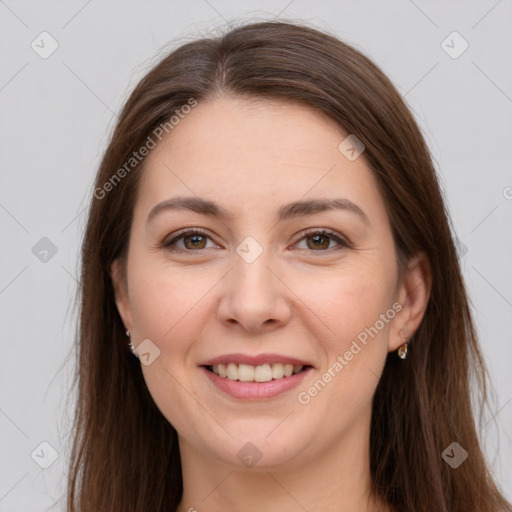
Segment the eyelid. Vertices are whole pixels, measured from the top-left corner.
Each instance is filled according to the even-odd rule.
[[[340,246],[348,248],[352,248],[352,243],[345,236],[338,232],[328,228],[307,228],[297,234],[297,240],[291,245],[295,245],[301,241],[308,236],[319,235],[325,235],[337,242]],[[307,251],[314,253],[330,253],[333,249],[329,249],[325,250],[313,251]]]
[[[188,235],[192,235],[197,234],[213,240],[212,236],[205,230],[201,228],[189,227],[178,231],[165,238],[163,242],[158,246],[161,248],[168,248],[175,244],[178,241]],[[197,251],[178,249],[183,252],[200,252]]]
[[[308,228],[296,234],[296,241],[291,245],[294,246],[308,236],[319,235],[324,235],[335,241],[340,247],[323,250],[314,251],[314,250],[306,251],[313,253],[329,253],[340,248],[352,248],[352,243],[343,235],[329,228]],[[188,227],[174,233],[165,239],[159,246],[160,248],[169,249],[182,239],[188,235],[201,235],[211,240],[215,243],[211,235],[205,230],[201,228]],[[173,249],[179,252],[191,253],[195,252],[202,252],[199,249],[197,250],[178,249]]]

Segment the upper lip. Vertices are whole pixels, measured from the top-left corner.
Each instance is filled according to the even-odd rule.
[[[267,353],[253,356],[239,353],[232,354],[228,354],[222,355],[212,358],[200,363],[200,366],[210,366],[220,364],[227,364],[231,363],[240,364],[246,364],[256,366],[266,364],[277,363],[298,365],[307,366],[313,366],[309,363],[300,359],[280,354]]]

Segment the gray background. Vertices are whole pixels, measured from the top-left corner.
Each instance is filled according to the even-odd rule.
[[[1,238],[0,269],[0,512],[64,510],[58,500],[64,489],[73,398],[68,396],[73,363],[69,356],[74,337],[76,277],[79,246],[85,220],[84,210],[92,189],[93,177],[117,112],[138,79],[170,42],[192,38],[234,19],[306,19],[362,49],[390,76],[415,114],[432,150],[461,248],[461,260],[485,356],[496,391],[494,407],[483,418],[480,431],[489,461],[508,497],[512,500],[512,379],[511,375],[512,281],[511,259],[512,191],[512,70],[510,64],[512,1],[446,2],[429,1],[341,2],[288,0],[256,1],[195,0],[184,2],[22,2],[0,0],[0,216]],[[30,45],[45,30],[58,42],[58,49],[45,60]],[[467,50],[455,59],[444,50],[459,53],[463,40],[450,38],[441,43],[455,30],[470,44]],[[57,459],[45,470],[39,465],[52,463],[52,450],[45,441],[57,452]],[[38,242],[46,236],[58,251],[53,255],[48,241]]]

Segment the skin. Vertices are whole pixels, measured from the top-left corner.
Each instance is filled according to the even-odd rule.
[[[185,490],[178,512],[239,510],[252,511],[365,511],[390,510],[369,494],[369,433],[372,399],[389,351],[394,351],[419,328],[430,294],[430,270],[422,253],[410,261],[403,277],[399,278],[394,244],[386,208],[375,179],[362,156],[350,162],[337,148],[348,134],[323,115],[299,104],[223,97],[197,105],[148,156],[135,207],[126,267],[114,262],[112,273],[118,310],[135,346],[148,338],[161,352],[151,365],[141,365],[147,386],[158,407],[178,432]],[[232,398],[217,390],[198,366],[203,361],[227,353],[261,354],[270,352],[294,356],[309,362],[314,367],[298,387],[271,399],[258,402]],[[296,396],[318,380],[366,327],[372,326],[396,301],[403,307],[307,405],[299,402]],[[277,222],[276,211],[280,206],[299,199],[347,198],[363,210],[369,221],[368,225],[355,213],[335,210]],[[146,223],[147,215],[156,204],[179,195],[212,199],[234,215],[226,221],[187,210],[165,210]],[[160,247],[171,235],[186,227],[203,228],[209,235],[195,244],[182,238],[174,249]],[[264,252],[250,265],[235,250],[248,235],[256,239]],[[263,456],[253,467],[246,467],[236,455],[250,441]],[[351,242],[347,248],[328,238],[314,239],[312,232],[327,227]]]

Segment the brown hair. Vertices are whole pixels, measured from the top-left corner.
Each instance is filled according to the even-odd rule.
[[[97,174],[95,190],[100,190],[145,142],[155,129],[192,98],[197,101],[213,99],[220,94],[300,102],[326,114],[347,132],[354,134],[367,146],[363,156],[376,177],[387,207],[400,265],[422,250],[430,261],[433,279],[430,300],[407,359],[398,366],[396,357],[389,356],[373,400],[370,453],[372,491],[398,511],[435,512],[501,511],[511,507],[495,486],[480,446],[471,405],[471,383],[479,393],[481,407],[487,403],[486,371],[479,348],[452,234],[452,230],[429,151],[420,130],[396,89],[382,71],[360,52],[334,37],[303,25],[285,22],[264,22],[242,25],[216,38],[206,38],[187,43],[172,51],[140,81],[122,110]],[[146,387],[138,361],[129,352],[123,325],[116,308],[110,274],[111,262],[126,255],[137,185],[145,161],[123,176],[103,197],[93,194],[82,251],[80,310],[77,371],[78,395],[68,494],[68,512],[175,511],[182,494],[181,466],[176,431],[156,407]],[[454,470],[441,458],[442,451],[455,441],[469,452],[468,460]]]

